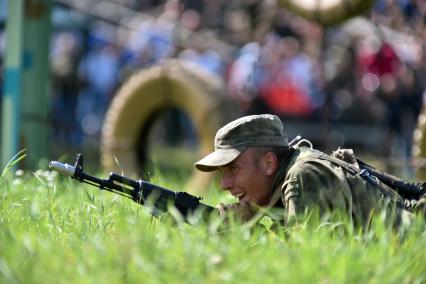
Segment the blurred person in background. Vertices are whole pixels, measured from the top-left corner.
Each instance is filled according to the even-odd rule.
[[[253,40],[244,45],[231,65],[229,73],[229,94],[239,102],[244,112],[250,114],[268,112],[295,117],[308,117],[321,108],[324,100],[321,89],[319,64],[314,61],[317,51],[313,51],[312,42],[316,40],[317,36],[311,36],[311,40],[306,40],[310,35],[306,33],[307,21],[298,20],[292,25],[292,18],[286,13],[278,13],[270,24],[263,22],[259,24],[253,35]],[[312,25],[312,30],[316,30]]]
[[[213,39],[214,35],[207,32],[200,32],[198,33],[194,33],[189,39],[189,46],[178,54],[178,58],[195,64],[201,67],[205,71],[218,76],[222,77],[224,72],[224,65],[220,56],[219,53],[208,47],[211,45],[209,40]]]
[[[406,175],[411,176],[415,175],[413,169],[410,165],[410,161],[412,153],[413,134],[417,122],[417,118],[420,113],[422,106],[422,100],[423,90],[420,86],[417,75],[409,65],[403,63],[395,77],[389,77],[385,79],[391,81],[386,83],[386,88],[380,89],[378,96],[385,102],[386,108],[386,113],[385,118],[387,134],[385,138],[387,142],[384,146],[384,157],[393,157],[387,164],[389,171],[394,171],[395,167],[402,166],[395,163],[400,162],[407,170]]]
[[[84,140],[99,136],[105,114],[111,100],[115,91],[118,86],[119,73],[120,67],[120,50],[115,44],[108,42],[108,39],[103,38],[101,34],[92,34],[89,50],[82,59],[78,67],[78,72],[79,80],[85,83],[81,90],[79,96],[76,109],[76,114],[81,136],[79,142],[88,142]]]
[[[176,53],[176,48],[175,35],[179,18],[182,11],[182,5],[179,0],[169,0],[165,2],[163,12],[158,16],[150,27],[146,30],[144,34],[139,35],[147,38],[147,45],[148,46],[144,47],[149,49],[151,55],[150,62],[158,62],[159,60],[172,57]]]
[[[263,106],[259,96],[261,75],[260,63],[261,57],[262,47],[259,42],[254,41],[246,44],[240,49],[235,59],[230,65],[228,73],[228,93],[238,104],[242,112],[246,114],[253,114],[267,111],[266,106]]]
[[[77,33],[69,32],[60,32],[54,40],[50,60],[53,84],[52,87],[52,110],[53,132],[53,139],[60,145],[68,145],[75,146],[79,145],[78,126],[76,120],[76,108],[81,84],[77,72],[78,66],[82,51],[82,45]]]
[[[314,79],[315,73],[313,62],[306,54],[301,51],[301,44],[300,39],[295,36],[287,36],[283,37],[277,37],[272,39],[272,50],[268,54],[269,58],[264,66],[264,75],[261,88],[261,96],[269,106],[274,113],[293,116],[303,116],[307,117],[313,114],[317,98],[314,89]]]
[[[130,52],[130,56],[125,63],[128,66],[123,66],[123,70],[126,76],[139,69],[151,66],[157,63],[161,60],[173,57],[177,50],[177,43],[176,41],[179,36],[177,32],[179,18],[183,7],[179,0],[167,0],[164,4],[159,6],[160,11],[155,10],[140,19],[138,17],[136,22],[137,28],[130,35],[126,46]]]
[[[203,21],[202,27],[214,30],[225,30],[227,24],[225,19],[226,17],[226,13],[230,10],[228,9],[232,2],[233,1],[217,0],[202,0],[202,9],[201,13]]]
[[[410,176],[414,176],[414,170],[411,166],[410,162],[412,154],[413,133],[417,122],[417,118],[420,113],[422,104],[422,93],[426,84],[420,80],[419,72],[414,68],[421,68],[425,63],[418,65],[418,58],[421,57],[421,48],[413,48],[409,51],[399,50],[398,49],[402,43],[401,41],[388,42],[385,38],[380,38],[375,42],[365,42],[366,46],[359,51],[358,58],[358,62],[360,77],[360,94],[370,101],[379,99],[383,106],[383,124],[385,133],[381,150],[387,170],[393,172],[398,169],[402,169],[401,173]],[[377,45],[377,49],[373,48]]]

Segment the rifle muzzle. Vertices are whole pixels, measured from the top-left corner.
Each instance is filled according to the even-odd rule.
[[[61,173],[62,174],[70,176],[74,176],[75,172],[75,167],[65,163],[66,164],[55,161],[51,161],[49,164],[49,168]]]

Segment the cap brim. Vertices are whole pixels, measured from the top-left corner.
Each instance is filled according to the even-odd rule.
[[[218,167],[227,165],[233,161],[242,153],[242,149],[218,149],[216,150],[195,163],[195,167],[199,170],[205,172],[210,172],[216,170]]]

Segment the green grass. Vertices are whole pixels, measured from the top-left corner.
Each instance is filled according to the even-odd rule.
[[[67,178],[60,177],[50,171],[38,171],[34,173],[18,173],[14,175],[8,174],[0,180],[0,283],[263,283],[426,283],[426,224],[421,220],[403,233],[397,233],[387,229],[378,221],[369,232],[359,232],[346,223],[303,224],[273,232],[261,225],[250,228],[236,224],[225,231],[219,231],[214,225],[204,224],[193,226],[185,224],[171,225],[167,222],[152,218],[143,207],[126,199]],[[213,205],[219,202],[231,202],[229,198],[213,189],[205,199],[206,203]],[[152,181],[177,190],[179,185],[164,176]]]

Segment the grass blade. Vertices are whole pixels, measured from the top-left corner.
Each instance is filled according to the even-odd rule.
[[[26,149],[24,149],[20,151],[11,158],[6,165],[3,170],[0,177],[0,184],[1,184],[4,177],[8,171],[12,168],[19,162],[26,157]]]

